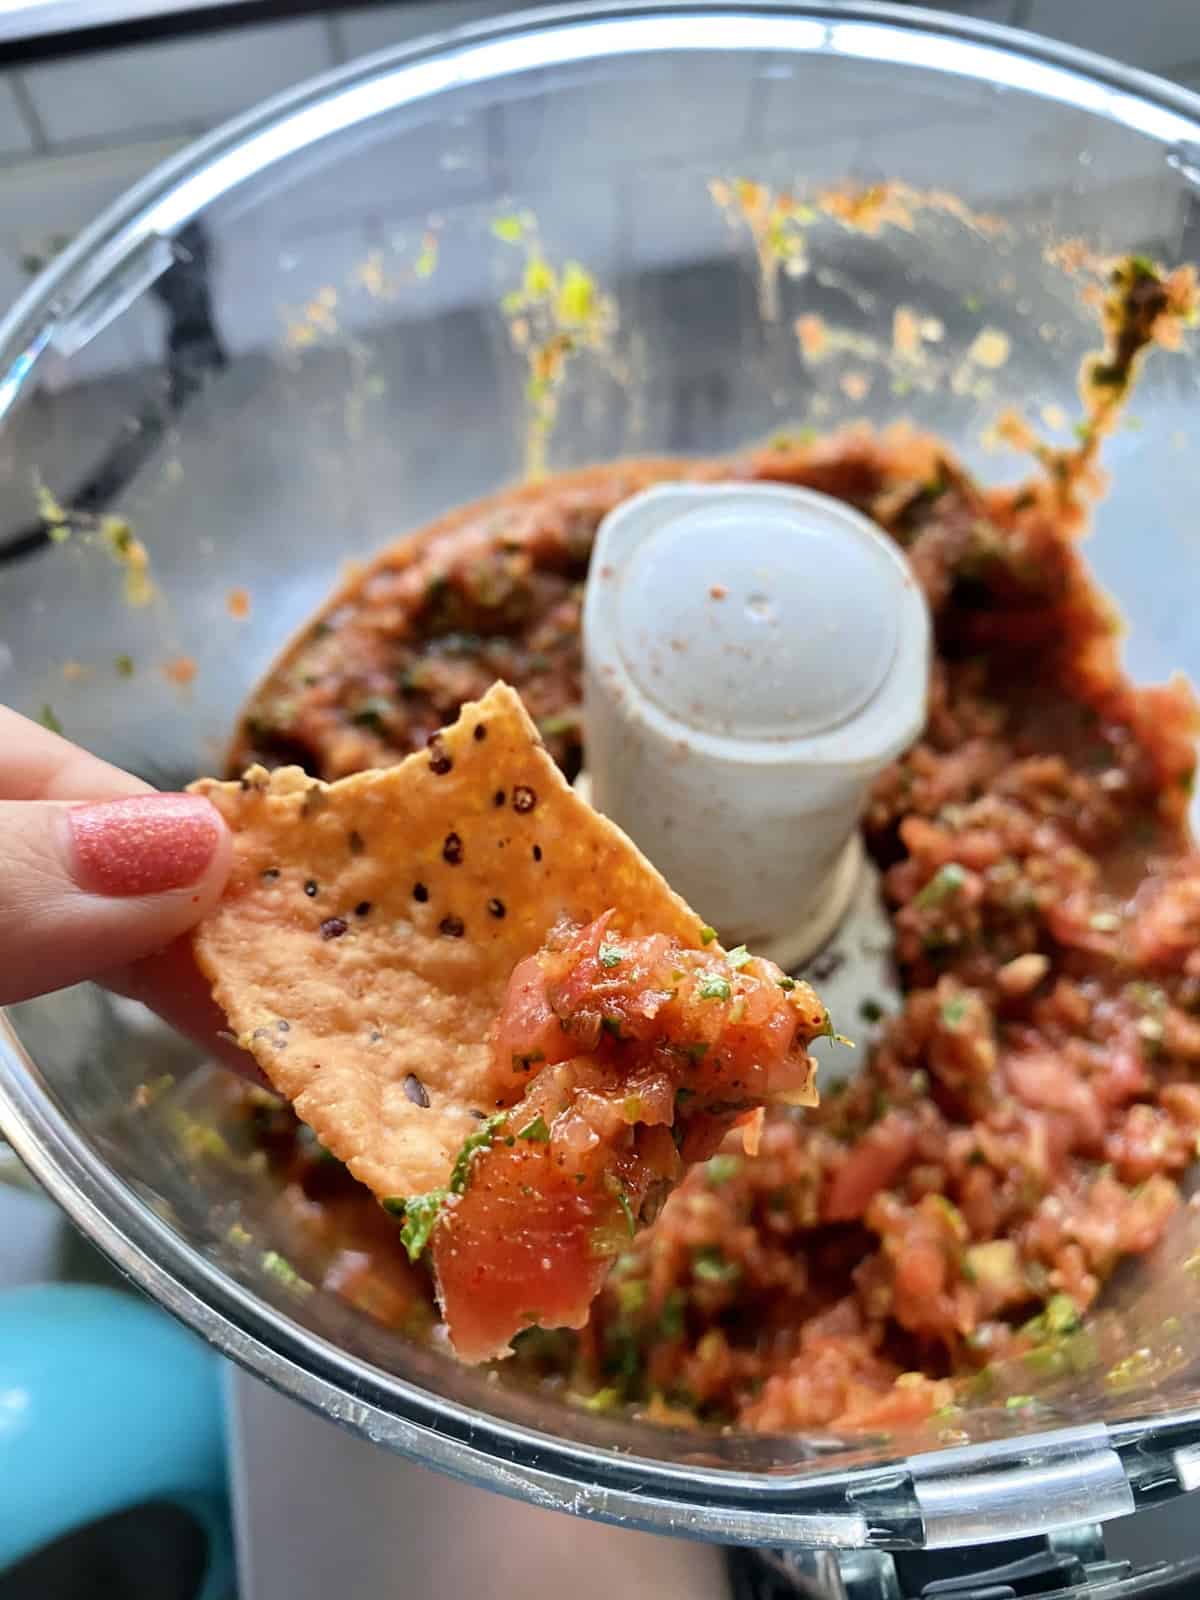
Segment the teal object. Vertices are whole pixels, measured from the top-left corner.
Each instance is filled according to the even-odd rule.
[[[112,1513],[154,1500],[172,1500],[196,1518],[207,1533],[209,1560],[197,1600],[228,1600],[235,1588],[226,1493],[226,1468],[219,1358],[193,1336],[142,1300],[115,1290],[84,1285],[50,1284],[0,1292],[0,1571],[76,1529]]]

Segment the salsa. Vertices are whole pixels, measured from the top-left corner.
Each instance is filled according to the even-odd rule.
[[[902,428],[779,443],[723,463],[620,462],[493,497],[388,552],[290,648],[251,703],[235,755],[286,753],[322,774],[399,759],[510,651],[506,673],[536,707],[548,747],[568,773],[581,764],[579,601],[590,543],[603,516],[625,496],[663,479],[770,481],[816,488],[866,512],[906,553],[934,616],[935,658],[924,736],[877,781],[863,833],[881,875],[905,997],[853,1082],[814,1111],[769,1110],[753,1158],[734,1133],[684,1178],[651,1227],[625,1240],[583,1330],[517,1339],[520,1368],[599,1407],[631,1406],[641,1416],[763,1430],[886,1428],[928,1417],[973,1389],[997,1361],[1086,1361],[1081,1322],[1122,1260],[1153,1249],[1181,1201],[1180,1182],[1200,1139],[1200,864],[1187,831],[1198,715],[1187,686],[1133,687],[1120,666],[1112,612],[1080,556],[1084,482],[1142,339],[1168,303],[1162,285],[1133,261],[1114,280],[1108,356],[1088,369],[1093,418],[1077,452],[1041,452],[1045,473],[1020,488],[987,488],[973,480],[938,439]],[[370,1255],[379,1282],[409,1268],[399,1241]],[[310,1170],[292,1145],[285,1171],[302,1191]],[[381,696],[379,723],[356,720],[368,692]]]
[[[689,949],[664,934],[623,938],[610,910],[583,929],[556,928],[544,950],[515,969],[493,1036],[496,1067],[529,1082],[513,1111],[493,1117],[479,1134],[467,1178],[435,1201],[440,1212],[432,1234],[432,1263],[446,1322],[457,1354],[472,1362],[505,1353],[513,1336],[531,1326],[580,1328],[615,1259],[659,1208],[689,1166],[710,1156],[736,1121],[753,1144],[764,1101],[782,1099],[811,1104],[814,1066],[806,1044],[830,1030],[828,1015],[810,988],[743,950]]]

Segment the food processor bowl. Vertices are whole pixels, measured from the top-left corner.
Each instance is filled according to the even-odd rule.
[[[522,16],[368,59],[234,122],[149,177],[62,253],[0,327],[0,698],[161,786],[218,769],[238,705],[292,633],[347,569],[430,518],[519,477],[627,455],[715,455],[780,434],[905,419],[941,434],[986,481],[1015,481],[1030,463],[1004,447],[997,420],[1014,405],[1055,443],[1071,442],[1079,361],[1100,342],[1095,303],[1109,256],[1134,251],[1173,265],[1197,255],[1200,100],[1141,74],[1026,36],[907,7],[719,4],[593,6]],[[224,1124],[213,1070],[136,1008],[87,987],[14,1008],[0,1032],[0,1127],[31,1170],[97,1245],[158,1300],[265,1380],[374,1441],[537,1504],[708,1538],[765,1545],[931,1547],[993,1540],[1120,1515],[1200,1484],[1200,1226],[1186,1205],[1163,1246],[1117,1273],[1090,1324],[1088,1356],[1055,1373],[1024,1375],[910,1434],[849,1437],[693,1431],[598,1414],[456,1363],[443,1346],[407,1340],[279,1263],[294,1249],[270,1176]],[[1113,478],[1086,552],[1127,621],[1126,662],[1139,682],[1200,672],[1195,614],[1200,467],[1196,349],[1189,334],[1181,351],[1154,351],[1103,459]]]

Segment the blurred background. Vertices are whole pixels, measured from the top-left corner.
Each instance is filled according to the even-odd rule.
[[[307,78],[388,46],[516,9],[493,0],[417,0],[342,9],[250,0],[207,5],[188,0],[20,0],[0,6],[0,304],[9,305],[34,273],[107,204],[144,174],[206,130]],[[973,4],[939,7],[988,21],[1026,28],[1112,57],[1192,87],[1200,87],[1200,5],[1184,0],[976,0]],[[485,150],[468,154],[489,165],[506,160],[505,129],[496,129]],[[358,221],[366,249],[373,219],[367,211]],[[309,255],[316,240],[300,237],[291,242]],[[631,139],[630,185],[639,165]],[[348,218],[337,219],[343,239]],[[144,353],[131,350],[134,365]]]

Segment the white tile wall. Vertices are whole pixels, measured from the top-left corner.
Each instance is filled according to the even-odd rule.
[[[335,17],[335,27],[345,54],[348,59],[406,42],[426,34],[439,33],[504,13],[513,8],[500,0],[432,0],[432,3],[382,5],[345,12]]]
[[[1140,0],[1137,5],[1122,4],[1120,0],[1032,0],[1024,27],[1122,61],[1127,64],[1170,75],[1175,67],[1200,64],[1200,7],[1195,0]]]
[[[33,135],[23,116],[11,86],[0,79],[0,155],[14,155],[32,151],[34,147]]]
[[[145,130],[204,127],[220,121],[332,65],[327,29],[319,18],[191,37],[33,66],[23,73],[28,93],[51,143],[125,138]]]

